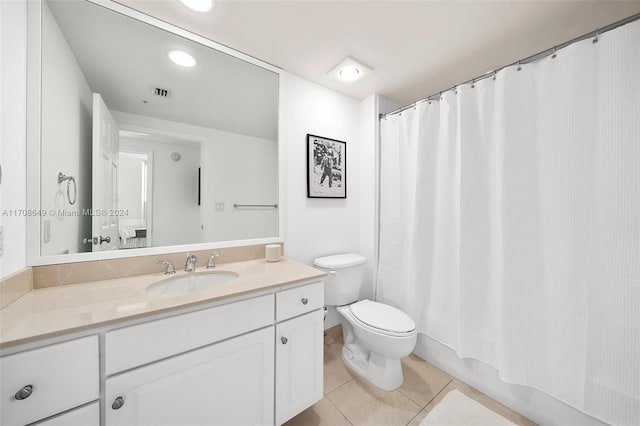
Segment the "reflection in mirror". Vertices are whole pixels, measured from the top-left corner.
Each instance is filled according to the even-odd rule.
[[[278,74],[95,4],[84,1],[44,0],[42,4],[41,153],[41,209],[48,213],[41,218],[41,256],[72,253],[152,247],[261,238],[278,236],[278,199],[277,140]],[[193,58],[193,66],[178,65],[169,58],[172,51],[186,52]],[[266,207],[234,208],[234,204],[262,205]],[[74,178],[58,183],[58,173]]]
[[[118,182],[119,206],[123,211],[127,211],[128,215],[120,220],[119,227],[119,236],[121,243],[120,249],[131,248],[142,248],[152,246],[151,211],[153,194],[151,182],[153,182],[152,158],[153,151],[139,153],[128,151],[121,142],[119,156],[119,177]]]

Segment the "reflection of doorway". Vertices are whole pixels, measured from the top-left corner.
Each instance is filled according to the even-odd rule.
[[[92,251],[100,251],[115,250],[119,248],[118,233],[119,226],[118,203],[118,174],[119,160],[118,156],[119,138],[118,126],[106,104],[99,93],[93,93],[92,142],[92,206],[93,210],[92,219]]]
[[[153,152],[132,152],[121,149],[119,155],[119,186],[118,190],[120,201],[119,209],[121,213],[119,230],[120,248],[124,249],[150,247],[152,246],[152,212]]]
[[[200,208],[197,203],[198,198],[198,169],[201,165],[201,143],[173,135],[156,128],[121,124],[120,137],[120,152],[148,154],[147,166],[154,169],[147,171],[147,205],[148,218],[146,222],[148,233],[146,247],[201,243]],[[152,234],[153,242],[148,240]],[[123,179],[123,186],[128,183]],[[129,218],[133,218],[130,211]]]

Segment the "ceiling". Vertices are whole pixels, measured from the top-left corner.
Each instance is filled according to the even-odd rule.
[[[402,106],[472,78],[488,70],[514,62],[624,18],[640,12],[640,0],[628,1],[557,1],[549,0],[525,1],[387,0],[215,0],[214,8],[206,13],[193,12],[176,0],[117,0],[129,7],[188,30],[279,67],[287,71],[357,99],[362,99],[374,93],[381,94]],[[373,72],[362,80],[352,83],[337,82],[326,74],[346,56],[350,56],[373,68]]]

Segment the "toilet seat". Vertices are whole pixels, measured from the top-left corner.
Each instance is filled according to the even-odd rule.
[[[389,305],[368,300],[362,300],[349,306],[352,316],[356,321],[372,331],[382,334],[398,337],[404,337],[410,335],[415,334],[415,324],[413,320],[403,312]]]

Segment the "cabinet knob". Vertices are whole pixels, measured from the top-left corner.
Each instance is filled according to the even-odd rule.
[[[23,400],[28,398],[32,395],[33,391],[33,386],[31,385],[26,385],[15,394],[15,399],[18,400]]]
[[[121,408],[124,404],[124,398],[120,396],[118,396],[114,401],[112,404],[112,409],[117,410]]]
[[[302,298],[301,301],[303,305],[306,305],[308,303],[308,299],[306,298]]]
[[[287,344],[288,340],[286,337],[281,337],[281,340],[282,344]]]

